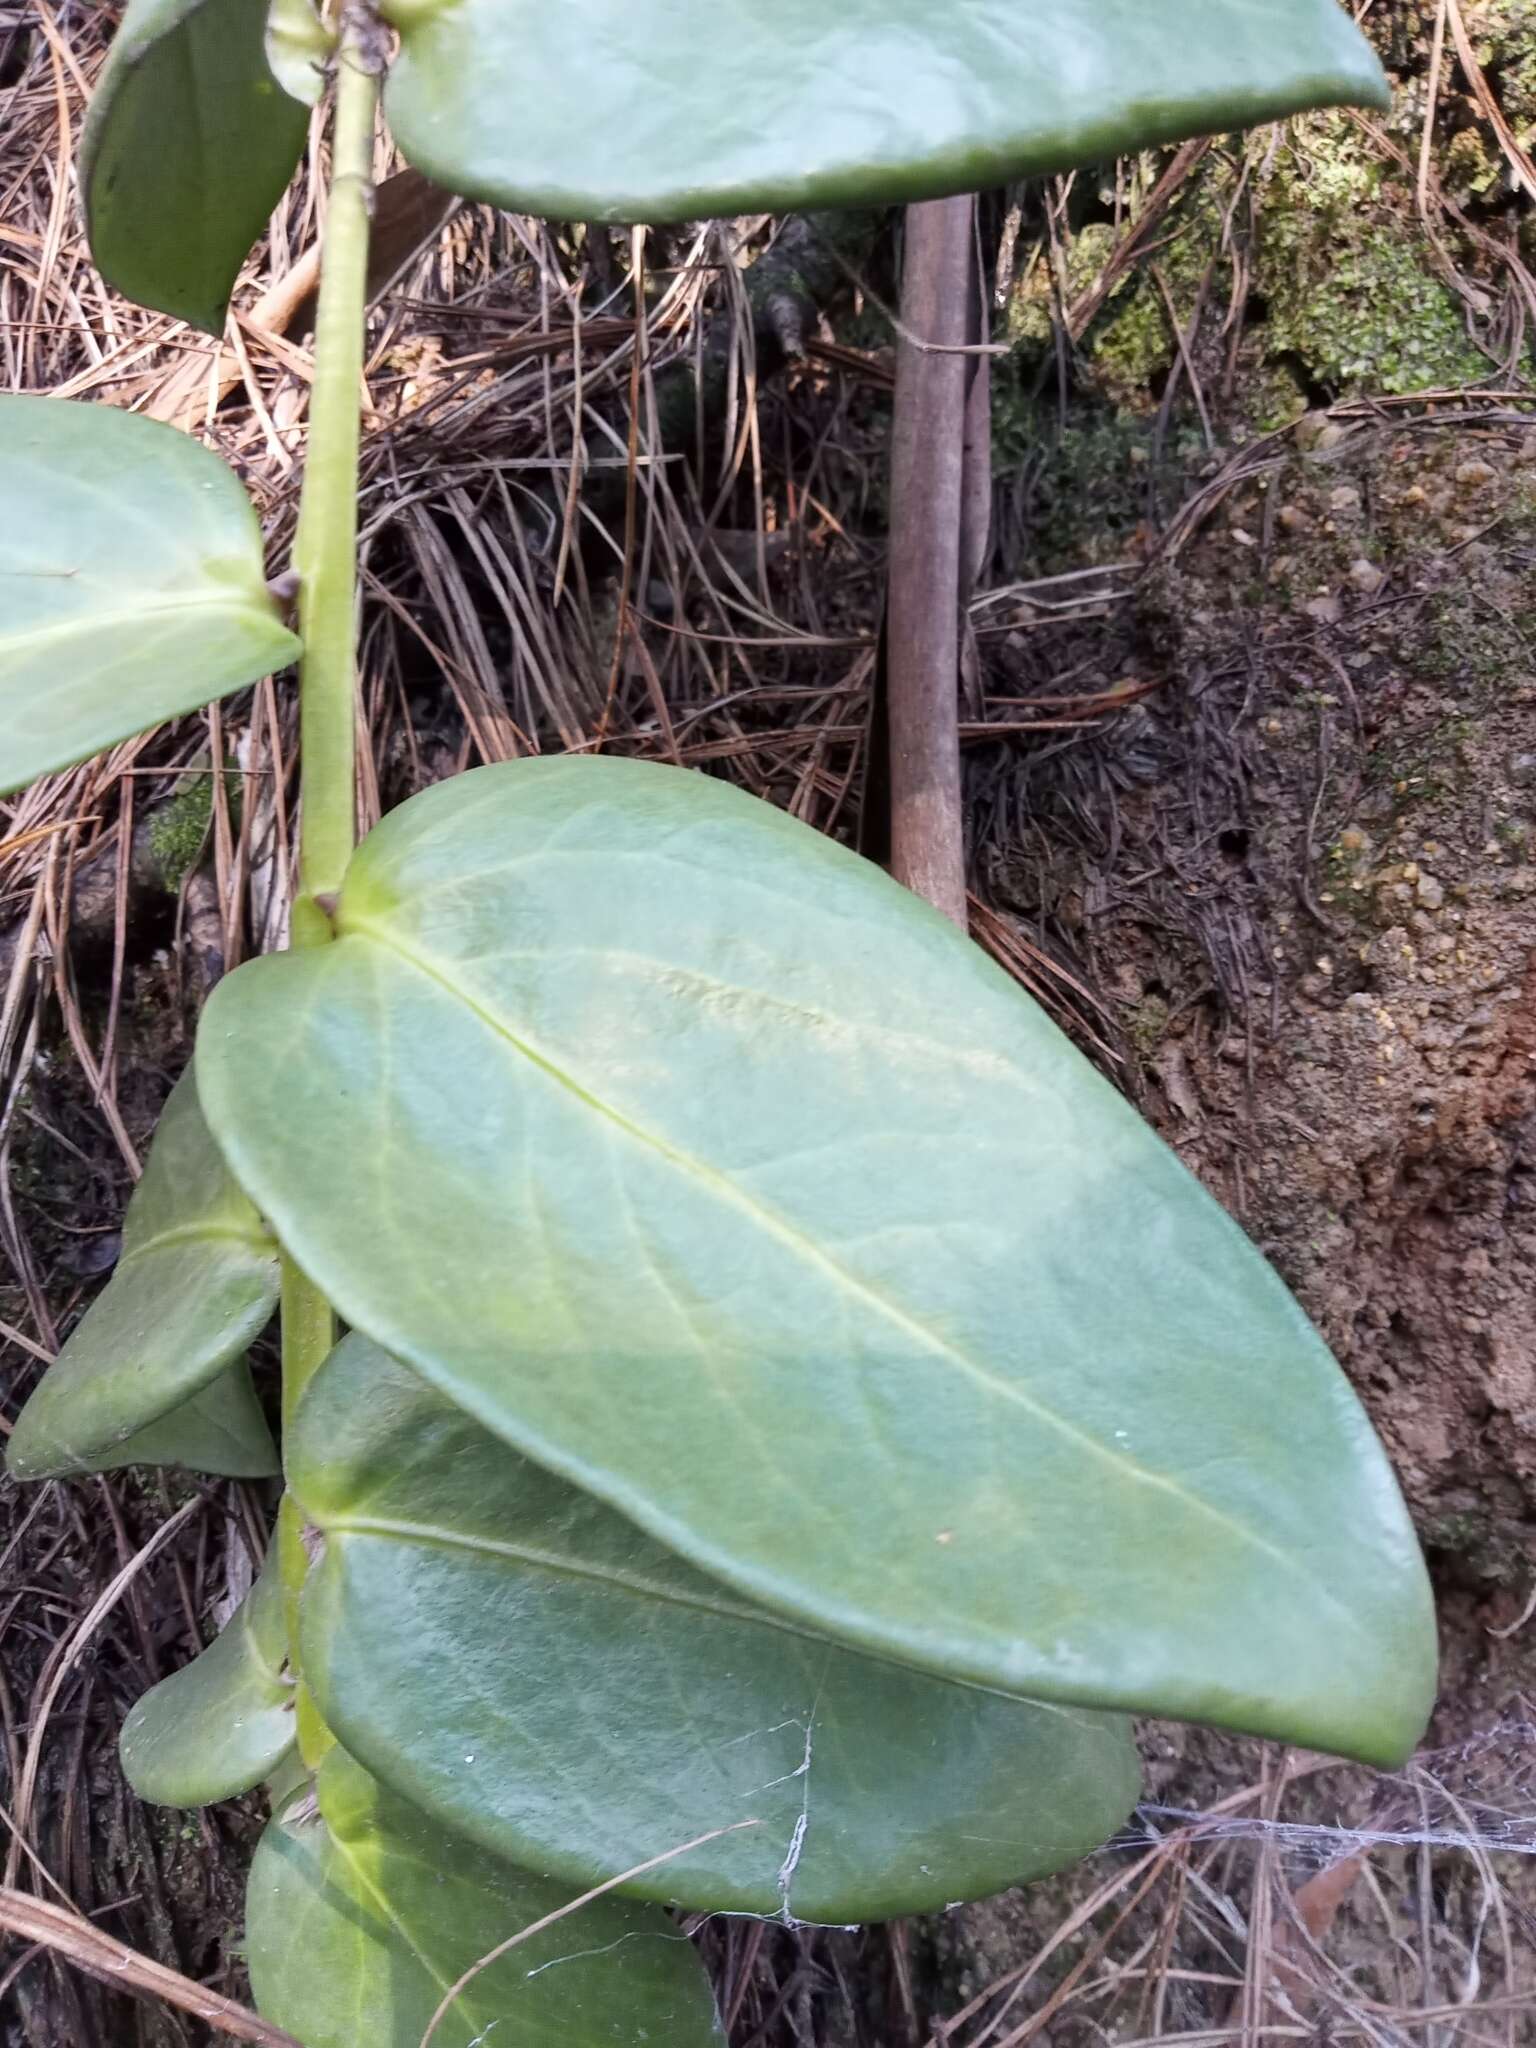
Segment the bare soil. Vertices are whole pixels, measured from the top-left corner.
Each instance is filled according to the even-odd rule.
[[[1304,422],[1273,469],[1235,485],[1203,533],[1157,583],[1141,622],[1144,663],[1167,681],[1098,742],[1134,779],[1115,795],[1111,854],[1070,851],[1057,899],[1078,897],[1093,960],[1106,966],[1132,1088],[1171,1141],[1271,1256],[1325,1333],[1379,1422],[1429,1546],[1450,1584],[1524,1602],[1536,1564],[1536,663],[1530,621],[1536,586],[1536,429],[1417,421]]]
[[[1266,1891],[1280,1925],[1309,1876],[1369,1849],[1322,1941],[1324,1989],[1303,1997],[1281,1978],[1275,2024],[1373,2026],[1397,2041],[1405,2010],[1464,2000],[1489,2039],[1536,2040],[1536,1369],[1536,655],[1528,634],[1536,575],[1536,434],[1523,421],[1413,420],[1343,407],[1209,472],[1205,524],[1093,632],[1057,628],[1037,655],[1026,610],[1011,653],[1022,668],[1076,666],[1088,691],[1120,678],[1146,693],[1096,732],[977,775],[988,817],[1028,821],[989,847],[992,883],[1045,947],[1106,999],[1092,1021],[1122,1084],[1279,1267],[1332,1344],[1388,1443],[1432,1562],[1442,1617],[1443,1691],[1426,1755],[1400,1780],[1335,1766],[1287,1784],[1278,1753],[1184,1729],[1146,1729],[1147,1799],[1138,1836],[1067,1881],[959,1911],[929,1934],[934,2011],[971,2013],[955,2041],[1030,2039],[1064,1964],[1094,1961],[1042,2037],[1057,2043],[1153,2032],[1148,1958],[1172,1959],[1155,2017],[1168,2032],[1233,2026]],[[1183,1845],[1100,1956],[1073,1940],[1009,2001],[1009,1985],[1088,1897],[1157,1840],[1239,1798],[1233,1820]],[[1101,1933],[1126,1903],[1119,1892],[1089,1926]]]

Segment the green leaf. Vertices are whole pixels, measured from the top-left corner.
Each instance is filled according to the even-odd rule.
[[[312,0],[271,0],[266,32],[266,56],[274,77],[288,95],[312,107],[323,97],[325,69],[335,47],[335,33],[322,22]]]
[[[1333,103],[1388,104],[1384,76],[1337,0],[974,0],[736,0],[586,0],[579,6],[516,0],[389,0],[381,10],[400,27],[401,49],[386,90],[390,126],[406,156],[442,186],[510,208],[560,219],[662,221],[770,210],[867,205],[988,187],[1030,173],[1058,171],[1190,135],[1218,132]]]
[[[370,1770],[444,1823],[500,1855],[586,1886],[643,1863],[658,1850],[750,1817],[761,1822],[648,1874],[631,1889],[661,1902],[844,1923],[940,1909],[1073,1864],[1116,1831],[1136,1799],[1139,1767],[1126,1722],[969,1689],[844,1650],[731,1595],[593,1499],[527,1463],[362,1336],[340,1344],[305,1396],[288,1451],[290,1485],[326,1541],[303,1598],[302,1663],[328,1725]]]
[[[169,717],[184,713],[292,662],[299,643],[284,627],[265,585],[261,531],[238,480],[210,450],[169,427],[109,408],[4,394],[0,407],[0,790],[4,793]]]
[[[207,1130],[190,1069],[172,1090],[125,1220],[122,1255],[112,1275],[19,1415],[8,1446],[7,1469],[18,1479],[35,1480],[141,1462],[202,1463],[204,1469],[243,1477],[275,1471],[276,1459],[243,1363],[228,1371],[269,1319],[278,1295],[278,1250],[256,1212],[229,1176]]]
[[[126,1717],[120,1739],[121,1762],[130,1786],[141,1798],[161,1806],[196,1807],[244,1793],[281,1769],[294,1743],[294,1684],[285,1673],[286,1650],[282,1590],[273,1549],[249,1593],[216,1640],[188,1665],[143,1696]]]
[[[92,1453],[86,1465],[72,1464],[55,1470],[21,1471],[12,1450],[7,1464],[13,1478],[61,1477],[84,1470],[102,1472],[134,1466],[178,1466],[196,1472],[243,1478],[271,1477],[281,1470],[281,1462],[244,1358],[220,1373],[195,1395],[117,1444]]]
[[[332,1750],[318,1773],[319,1813],[301,1801],[271,1823],[256,1852],[248,1887],[247,1950],[255,2003],[264,2017],[299,2036],[306,2048],[417,2048],[441,1998],[464,1972],[501,1943],[569,1903],[571,1890],[512,1868],[445,1832],[367,1776],[343,1751]],[[556,1923],[477,1975],[433,2036],[433,2048],[471,2048],[481,2042],[529,2048],[721,2048],[709,1988],[692,1945],[661,1912],[604,1898]]]
[[[215,334],[222,333],[230,295],[248,254],[261,234],[305,152],[310,108],[280,84],[267,54],[268,0],[130,0],[93,97],[82,146],[80,173],[92,259],[108,281],[129,298]],[[286,55],[292,53],[292,12],[277,22]]]
[[[264,1786],[271,1812],[279,1815],[310,1793],[310,1773],[297,1746],[287,1751]]]
[[[232,1169],[338,1312],[525,1454],[604,1499],[715,1578],[840,1640],[901,1662],[1035,1698],[1195,1718],[1385,1762],[1405,1755],[1423,1728],[1435,1675],[1432,1614],[1424,1568],[1389,1466],[1347,1382],[1272,1270],[1152,1132],[983,952],[872,866],[732,787],[656,764],[571,758],[501,764],[429,789],[386,819],[353,860],[338,902],[335,945],[243,966],[213,993],[197,1042],[202,1103]]]

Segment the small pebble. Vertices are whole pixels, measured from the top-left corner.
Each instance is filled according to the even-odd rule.
[[[1379,592],[1386,580],[1385,573],[1376,565],[1362,558],[1355,561],[1348,572],[1351,585],[1364,596],[1372,596]]]

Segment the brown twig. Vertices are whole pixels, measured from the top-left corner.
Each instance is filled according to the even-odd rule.
[[[896,878],[965,930],[967,912],[958,725],[962,522],[964,495],[969,305],[973,266],[974,201],[963,198],[917,204],[908,209],[892,449],[887,656],[891,869]]]
[[[77,1968],[113,1989],[166,2003],[233,2039],[259,2044],[259,2048],[303,2048],[296,2038],[262,2020],[256,2013],[124,1945],[72,1911],[14,1889],[0,1887],[0,1927],[13,1936],[60,1955]]]

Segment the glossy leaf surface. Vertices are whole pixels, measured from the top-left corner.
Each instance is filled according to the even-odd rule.
[[[806,207],[860,206],[987,187],[1028,173],[1063,170],[1171,139],[1239,127],[1338,101],[1385,105],[1385,81],[1373,55],[1336,0],[914,0],[583,0],[394,0],[382,10],[399,25],[403,43],[386,92],[390,125],[408,159],[450,190],[554,218],[658,221]]]
[[[130,0],[93,97],[82,148],[80,171],[92,257],[107,280],[129,298],[213,333],[222,332],[230,293],[249,253],[299,164],[308,136],[309,108],[281,85],[268,60],[268,0]],[[293,54],[293,9],[278,22],[286,53]]]
[[[286,1649],[282,1593],[273,1550],[248,1595],[215,1641],[188,1665],[153,1688],[129,1711],[120,1736],[120,1755],[128,1783],[141,1798],[162,1806],[199,1807],[246,1792],[279,1770],[294,1744],[294,1684],[285,1674]]]
[[[171,716],[189,711],[293,661],[299,644],[283,625],[265,585],[260,527],[237,479],[211,451],[172,428],[106,407],[0,394],[0,782],[2,794]]]
[[[179,1081],[167,1102],[141,1181],[129,1203],[118,1266],[22,1410],[8,1444],[8,1469],[18,1479],[40,1479],[138,1462],[206,1460],[202,1468],[243,1477],[272,1472],[277,1460],[243,1365],[226,1374],[269,1319],[278,1294],[278,1248],[225,1168],[204,1121],[190,1072]]]
[[[1435,1665],[1424,1567],[1390,1469],[1348,1384],[1273,1272],[1167,1149],[987,956],[878,870],[753,798],[680,769],[606,759],[554,759],[484,768],[427,791],[388,817],[355,857],[340,896],[335,945],[243,966],[213,993],[197,1042],[203,1106],[234,1171],[337,1310],[514,1446],[614,1505],[712,1576],[837,1638],[923,1668],[1042,1698],[1205,1719],[1372,1759],[1399,1758],[1423,1729]]]
[[[300,1804],[272,1822],[257,1849],[248,1886],[247,1947],[254,1996],[260,2013],[313,2048],[417,2048],[443,1994],[476,1962],[510,1937],[570,1902],[570,1889],[514,1869],[445,1832],[371,1779],[342,1751],[334,1750],[319,1770],[319,1815]],[[709,1987],[692,1946],[660,1911],[604,1898],[517,1947],[474,1979],[433,2037],[433,2048],[469,2048],[504,2041],[512,2048],[717,2048],[718,2035]]]
[[[843,1923],[938,1909],[1074,1863],[1114,1832],[1135,1802],[1139,1770],[1127,1723],[1071,1709],[1035,1706],[880,1663],[795,1629],[707,1579],[602,1504],[529,1463],[355,1333],[336,1350],[304,1399],[287,1456],[290,1484],[327,1541],[305,1591],[302,1662],[328,1724],[371,1771],[453,1828],[512,1860],[588,1886],[647,1860],[657,1849],[752,1816],[762,1823],[648,1874],[633,1889],[663,1902]]]

